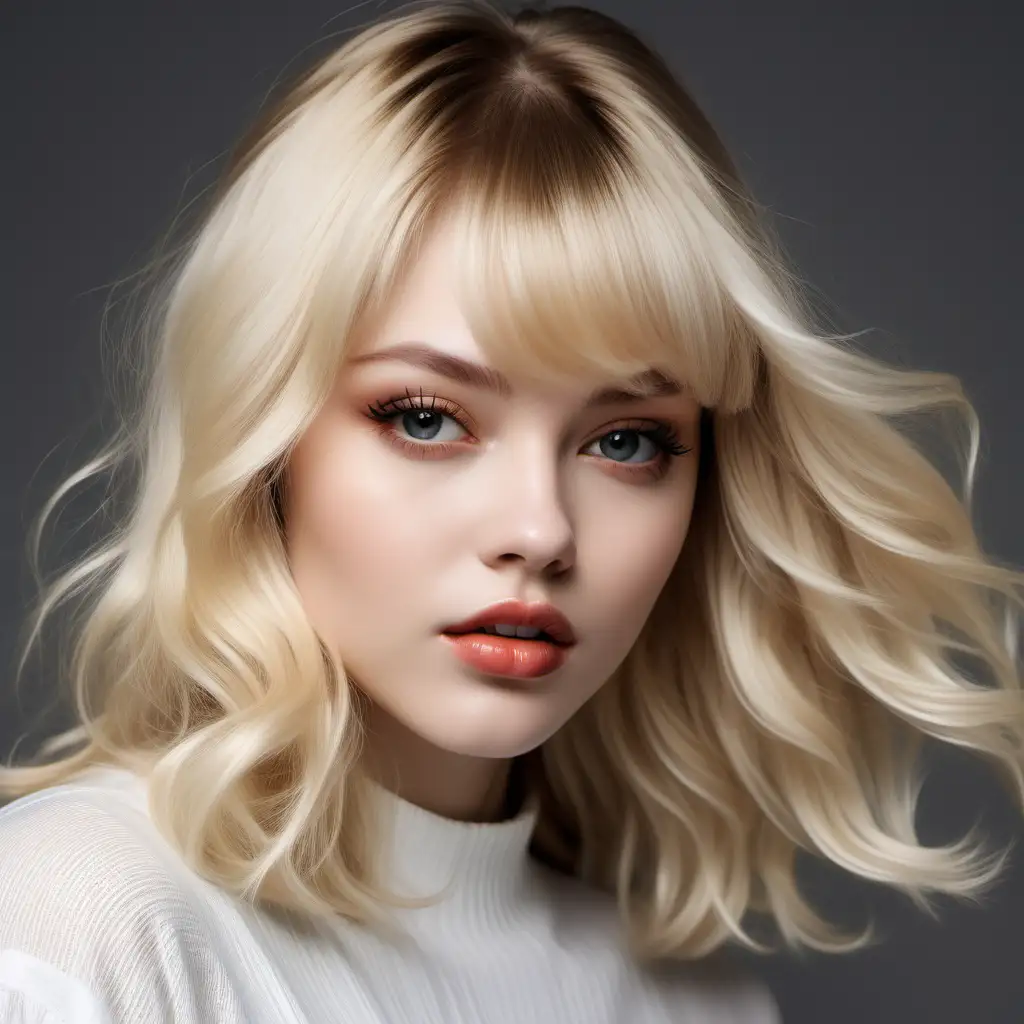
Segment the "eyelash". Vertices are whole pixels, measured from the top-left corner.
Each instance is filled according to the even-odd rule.
[[[400,437],[391,427],[392,421],[402,413],[423,409],[442,413],[450,417],[464,430],[472,433],[472,423],[469,416],[456,404],[433,394],[425,395],[422,390],[416,396],[406,388],[404,396],[398,396],[367,406],[368,415],[378,426],[390,442],[400,449],[421,458],[448,453],[457,442],[417,442]],[[615,427],[594,438],[588,445],[617,430],[634,432],[651,440],[659,450],[659,457],[652,463],[632,464],[618,463],[610,459],[601,460],[634,478],[641,476],[651,479],[660,479],[667,471],[671,459],[689,453],[693,449],[680,443],[678,435],[672,427],[665,423],[656,421],[653,427],[628,424]]]

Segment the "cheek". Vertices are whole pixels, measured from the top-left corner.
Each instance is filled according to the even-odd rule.
[[[384,635],[382,624],[400,623],[414,613],[437,578],[437,546],[424,541],[445,528],[443,504],[423,501],[398,462],[382,457],[378,440],[362,430],[329,429],[329,425],[310,431],[295,452],[290,466],[285,516],[287,540],[292,575],[304,605],[319,631],[348,650],[362,649]]]
[[[597,616],[605,620],[609,635],[621,633],[631,643],[642,626],[669,576],[685,541],[693,506],[694,482],[686,479],[673,493],[654,496],[642,494],[625,495],[622,501],[603,501],[588,533],[588,560],[590,564],[590,585],[584,589],[598,602]]]
[[[390,560],[399,556],[400,532],[395,533],[393,517],[401,524],[401,511],[383,499],[381,486],[372,473],[368,473],[357,444],[345,444],[343,453],[328,431],[311,431],[296,450],[290,463],[285,512],[287,544],[292,575],[308,613],[320,630],[337,637],[339,625],[353,621],[361,609],[376,603],[375,589],[393,581],[394,566]],[[374,535],[386,535],[395,543],[374,544]]]

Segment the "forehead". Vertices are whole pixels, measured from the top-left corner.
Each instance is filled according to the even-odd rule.
[[[415,342],[430,345],[457,357],[477,362],[486,362],[485,355],[475,338],[459,302],[458,283],[459,238],[451,223],[444,222],[430,232],[409,256],[404,271],[376,317],[372,326],[361,338],[354,355],[375,353],[398,343]]]

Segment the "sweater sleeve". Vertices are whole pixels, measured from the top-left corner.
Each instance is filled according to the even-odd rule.
[[[204,959],[205,944],[183,893],[140,836],[126,809],[103,805],[102,799],[54,790],[37,794],[0,810],[0,1024],[124,1024],[164,1020],[197,1021],[204,1018],[200,1006],[210,1006],[215,976]]]
[[[0,1024],[65,1024],[66,1019],[55,1015],[50,1009],[23,993],[0,989]]]
[[[49,964],[21,951],[7,948],[0,951],[0,1024],[109,1024],[109,1018],[103,1007],[86,986],[73,977],[54,968]]]
[[[47,1009],[36,1004],[30,1005],[26,998],[19,994],[6,992],[0,992],[0,1024],[63,1024],[62,1020]]]

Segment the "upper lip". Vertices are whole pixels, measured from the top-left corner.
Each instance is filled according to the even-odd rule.
[[[492,605],[480,611],[463,621],[446,627],[444,633],[466,633],[487,625],[505,624],[526,626],[541,630],[549,635],[558,645],[569,646],[575,643],[576,639],[570,622],[558,609],[547,603],[526,604],[517,600],[506,600]]]

